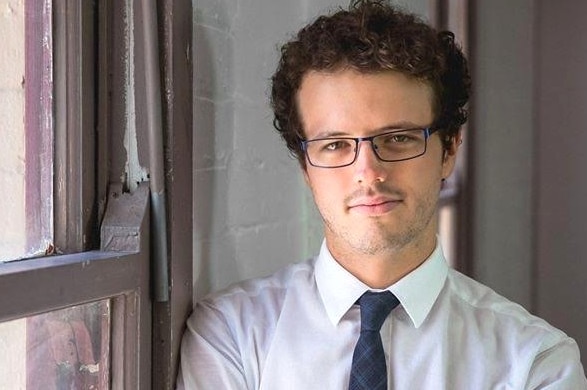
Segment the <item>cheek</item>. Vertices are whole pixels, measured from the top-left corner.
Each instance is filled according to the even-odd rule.
[[[305,176],[308,185],[313,195],[315,201],[320,208],[325,207],[332,208],[336,202],[340,202],[340,199],[343,199],[345,195],[344,180],[336,175],[331,174],[334,172],[328,172],[328,174],[322,174],[315,172],[307,172]]]
[[[394,183],[400,190],[404,190],[414,195],[418,198],[424,197],[437,196],[440,190],[443,176],[443,167],[437,162],[434,164],[422,161],[422,164],[416,164],[408,169],[402,170],[398,170],[395,175],[390,176],[390,181],[393,187]]]

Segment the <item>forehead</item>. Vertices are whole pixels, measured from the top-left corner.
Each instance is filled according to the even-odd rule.
[[[423,127],[431,125],[433,120],[433,91],[430,84],[395,71],[389,71],[374,73],[360,73],[351,69],[344,69],[333,72],[311,71],[304,76],[297,96],[298,110],[306,138],[310,138],[327,133],[362,135],[374,133],[380,128]]]

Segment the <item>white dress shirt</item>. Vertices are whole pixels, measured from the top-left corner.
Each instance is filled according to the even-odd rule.
[[[356,301],[369,288],[339,265],[323,243],[319,256],[306,262],[291,265],[270,277],[243,282],[199,302],[189,320],[182,344],[178,389],[344,390],[348,388],[353,350],[359,336],[360,314]],[[386,356],[389,388],[399,390],[565,389],[574,390],[587,389],[587,385],[576,342],[562,332],[486,287],[447,266],[441,249],[438,245],[432,255],[418,268],[388,288],[401,301],[382,325],[381,335]]]

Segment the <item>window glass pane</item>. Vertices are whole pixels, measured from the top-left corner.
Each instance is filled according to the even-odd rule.
[[[0,0],[0,36],[6,38],[0,40],[0,123],[2,138],[0,144],[0,223],[1,227],[0,242],[0,262],[51,252],[52,232],[52,104],[52,78],[51,1]]]
[[[51,312],[31,317],[0,323],[0,385],[0,389],[42,389],[49,390],[72,389],[94,390],[109,389],[110,304],[108,300],[102,301]]]

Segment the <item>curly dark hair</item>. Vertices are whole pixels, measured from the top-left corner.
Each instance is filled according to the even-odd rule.
[[[305,157],[299,141],[305,139],[296,101],[296,96],[304,76],[308,71],[336,71],[347,67],[363,73],[373,73],[392,70],[429,83],[432,87],[435,95],[434,110],[435,118],[433,127],[439,130],[445,150],[450,147],[461,126],[466,122],[468,113],[465,107],[470,94],[470,78],[467,62],[452,33],[448,31],[437,31],[412,14],[400,10],[381,0],[354,0],[348,10],[339,10],[332,15],[322,16],[299,31],[296,37],[282,46],[280,60],[276,71],[272,78],[271,105],[274,112],[273,124],[286,143],[288,148],[304,168]]]

